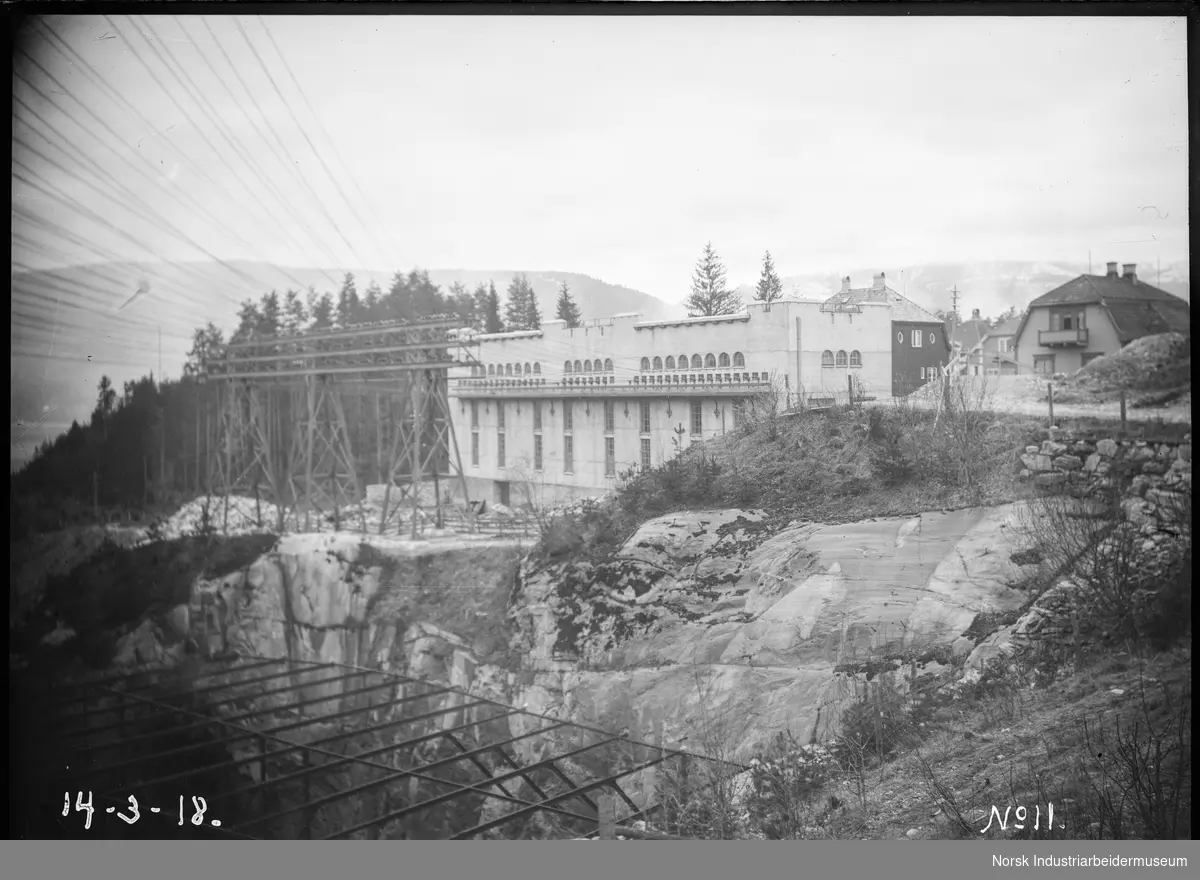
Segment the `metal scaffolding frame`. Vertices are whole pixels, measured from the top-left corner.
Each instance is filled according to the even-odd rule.
[[[656,803],[639,807],[620,783],[641,771],[676,759],[713,760],[520,709],[462,690],[400,674],[342,664],[258,657],[196,661],[185,678],[166,670],[147,670],[38,690],[31,695],[39,720],[36,778],[50,794],[88,792],[90,800],[123,808],[130,796],[141,798],[166,791],[179,792],[183,825],[183,795],[204,797],[208,816],[227,816],[220,828],[205,826],[209,834],[260,839],[412,837],[475,838],[540,814],[558,821],[550,830],[569,837],[595,836],[601,820],[594,794],[611,793],[622,805],[616,833],[655,840],[668,837],[627,827],[657,809]],[[472,798],[465,820],[435,813],[461,804]],[[487,800],[497,809],[485,817],[478,813]],[[189,785],[210,787],[205,791],[184,790]]]
[[[412,538],[417,538],[423,483],[432,480],[437,527],[445,522],[441,484],[443,478],[456,482],[463,496],[465,521],[473,532],[475,523],[450,410],[448,368],[476,362],[468,349],[478,344],[453,321],[433,319],[415,323],[391,322],[238,341],[226,345],[205,363],[201,378],[216,385],[217,442],[209,447],[209,494],[225,495],[224,526],[228,519],[228,496],[234,492],[259,498],[263,489],[278,511],[278,528],[282,531],[290,514],[299,526],[299,508],[303,506],[305,530],[310,528],[312,514],[331,515],[335,528],[340,528],[344,509],[362,501],[364,467],[386,485],[380,532],[403,505],[412,507]],[[372,405],[377,429],[374,437],[363,437],[362,417]],[[362,530],[367,530],[365,512],[359,507]],[[401,497],[392,505],[392,489],[397,487]]]

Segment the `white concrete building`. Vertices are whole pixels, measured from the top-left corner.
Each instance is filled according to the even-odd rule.
[[[868,397],[888,398],[892,385],[892,307],[887,301],[832,305],[818,300],[782,299],[768,305],[753,301],[738,315],[642,323],[638,314],[619,315],[572,329],[560,321],[545,321],[542,330],[478,335],[477,365],[452,368],[450,395],[454,428],[471,499],[516,506],[601,494],[614,488],[620,475],[634,468],[655,465],[675,454],[677,448],[735,429],[741,402],[774,386],[783,405],[846,397],[850,380]]]

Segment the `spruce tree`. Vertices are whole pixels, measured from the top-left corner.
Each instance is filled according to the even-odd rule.
[[[568,283],[564,280],[561,285],[556,305],[556,318],[565,321],[568,327],[573,328],[580,326],[582,319],[580,309],[571,296]]]
[[[737,313],[741,308],[741,300],[736,292],[728,289],[726,285],[726,271],[709,241],[706,245],[701,257],[697,263],[692,283],[692,290],[684,304],[691,317],[727,315]]]
[[[765,254],[763,262],[762,272],[756,288],[754,298],[763,302],[770,303],[782,296],[782,287],[781,282],[776,272],[769,250]]]
[[[484,317],[484,333],[498,333],[503,331],[504,327],[500,315],[500,299],[493,282],[489,281]]]
[[[354,277],[352,273],[347,272],[344,277],[343,283],[337,299],[335,314],[337,325],[342,328],[361,321],[362,306],[357,293]]]
[[[504,321],[506,330],[513,331],[527,329],[528,313],[528,299],[523,275],[518,274],[513,277],[507,290],[507,299],[505,304]]]

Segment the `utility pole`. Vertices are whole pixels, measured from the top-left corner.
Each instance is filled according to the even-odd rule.
[[[956,284],[952,290],[952,312],[956,319],[957,317],[957,303],[959,294]]]

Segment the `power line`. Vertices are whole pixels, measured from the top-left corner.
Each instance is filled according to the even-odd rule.
[[[196,130],[199,135],[216,157],[221,158],[221,151],[217,149],[205,133],[203,127],[198,125],[195,120],[180,104],[162,82],[152,68],[133,47],[127,39],[126,44],[130,51],[176,108]],[[233,165],[225,163],[226,167],[233,171],[238,177],[239,181],[246,187],[248,191],[252,189],[242,176],[239,170]],[[106,15],[105,19],[118,33],[122,32]],[[220,259],[216,260],[225,265]],[[276,222],[280,222],[276,216]]]
[[[233,20],[235,25],[263,70],[276,93],[308,144],[316,152],[305,130],[299,124],[290,106],[284,98],[270,72],[240,23],[235,16]],[[326,215],[330,220],[338,234],[349,249],[351,253],[360,264],[364,262],[332,217],[326,211]],[[312,189],[304,175],[298,174],[303,184],[320,204],[320,199]],[[317,159],[320,160],[319,153]]]
[[[261,16],[257,16],[264,32],[271,43],[284,68],[320,130],[346,175],[375,220],[378,227],[368,227],[355,211],[356,218],[365,231],[375,228],[382,229],[387,228],[375,211],[373,203],[366,197],[353,174],[341,156],[334,141],[329,135],[296,78]],[[381,250],[385,257],[388,249],[386,241],[376,238],[377,246],[382,242],[384,246]]]
[[[61,45],[61,49],[50,43],[50,47],[65,57],[67,53],[75,59],[76,65],[90,81],[102,88],[114,103],[118,103],[127,108],[147,127],[153,130],[157,127],[97,72],[93,71],[83,58],[44,22],[40,22],[44,30],[43,39],[49,38]],[[225,186],[217,181],[187,153],[181,150],[177,150],[179,156],[202,177],[225,196],[229,204],[239,204],[238,200],[233,196]],[[287,275],[294,283],[301,284],[294,276]],[[77,126],[83,127],[78,121],[73,119]],[[248,242],[241,239],[249,247],[254,247]],[[298,240],[293,237],[293,242],[298,244]],[[147,160],[148,164],[154,165]]]
[[[243,38],[249,46],[260,66],[264,71],[281,102],[287,110],[291,118],[318,160],[339,194],[365,232],[366,228],[359,214],[332,173],[306,131],[299,121],[291,106],[285,98],[278,85],[241,24],[235,17],[234,21]],[[348,245],[360,263],[364,262],[353,249],[352,245],[347,241]]]
[[[120,139],[104,121],[97,116],[90,108],[76,97],[70,94],[65,88],[61,82],[60,82],[34,59],[32,57],[28,52],[21,48],[22,55],[23,54],[36,66],[53,82],[62,90],[64,94],[68,94],[72,99],[81,106],[107,130],[111,134],[119,141]],[[208,251],[202,247],[195,245],[195,241],[191,243],[211,258],[222,265],[226,268],[245,278],[252,283],[258,283],[255,280],[244,273],[230,266],[224,261],[212,254]],[[18,79],[19,78],[32,88],[33,88],[41,94],[39,90],[38,90],[18,75]],[[56,108],[65,113],[57,104],[53,104]],[[68,118],[72,118],[70,114],[66,114]],[[102,226],[107,225],[101,221]],[[128,161],[127,159],[122,161]]]
[[[145,34],[139,34],[188,95],[192,99],[238,156],[252,169],[260,184],[271,189],[273,194],[285,207],[293,219],[299,217],[297,224],[303,226],[312,242],[319,248],[323,247],[323,240],[308,224],[303,211],[296,211],[295,206],[290,204],[280,189],[237,141],[236,134],[232,137],[227,133],[228,127],[221,121],[220,116],[197,87],[191,77],[165,49],[161,52]],[[337,260],[327,248],[323,255],[336,264]],[[148,23],[147,28],[157,41],[163,42]],[[183,82],[185,77],[189,84]]]

